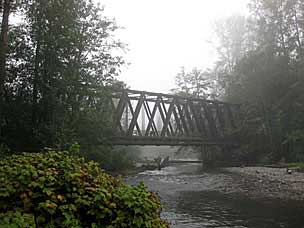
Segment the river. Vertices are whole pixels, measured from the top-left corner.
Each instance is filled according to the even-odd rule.
[[[304,207],[303,202],[295,201],[279,200],[263,198],[257,199],[252,199],[237,193],[226,193],[224,188],[218,192],[219,186],[229,185],[229,175],[217,171],[211,172],[202,172],[200,164],[180,164],[164,168],[163,170],[146,171],[126,178],[126,182],[130,184],[136,184],[142,181],[147,185],[150,190],[157,192],[161,198],[164,208],[161,215],[165,219],[170,223],[172,228],[201,228],[208,227],[226,228],[230,227],[237,228],[304,228]]]

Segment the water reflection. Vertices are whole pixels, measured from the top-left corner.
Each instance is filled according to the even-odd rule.
[[[217,192],[204,192],[192,191],[190,192],[180,192],[176,196],[177,203],[172,207],[168,206],[172,204],[168,201],[167,211],[164,212],[164,216],[172,220],[174,214],[183,215],[183,218],[175,218],[175,227],[251,227],[257,228],[284,227],[292,228],[301,227],[304,223],[304,209],[303,205],[296,201],[285,203],[281,201],[269,200],[258,201],[256,200],[251,200],[245,197],[234,195],[224,195]]]

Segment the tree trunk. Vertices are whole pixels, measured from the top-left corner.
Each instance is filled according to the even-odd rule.
[[[1,132],[3,115],[2,113],[3,111],[4,93],[4,88],[6,69],[6,58],[8,46],[8,29],[11,0],[4,0],[3,2],[1,1],[3,8],[2,22],[0,38],[0,136],[1,138],[2,130]]]
[[[34,71],[33,88],[32,106],[32,122],[33,126],[35,126],[37,122],[37,108],[38,90],[39,73],[39,69],[40,63],[39,65],[40,57],[40,40],[37,40],[37,44],[35,54],[35,67]]]

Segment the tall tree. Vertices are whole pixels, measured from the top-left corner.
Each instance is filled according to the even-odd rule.
[[[232,15],[232,16],[225,18],[220,19],[215,22],[214,27],[214,31],[216,38],[216,42],[215,44],[218,55],[218,60],[212,73],[213,79],[217,81],[217,89],[219,94],[223,95],[224,91],[229,88],[231,84],[235,84],[239,79],[235,77],[234,72],[236,64],[237,64],[248,50],[252,48],[249,42],[249,34],[247,26],[247,21],[245,16],[239,15]]]
[[[0,37],[0,96],[2,99],[3,95],[4,85],[5,77],[6,69],[5,71],[6,62],[6,58],[8,46],[8,32],[9,22],[9,18],[11,7],[11,1],[9,0],[3,0],[3,2],[1,1],[2,14],[1,30]]]
[[[2,10],[2,20],[1,24],[0,41],[0,138],[2,134],[2,112],[3,108],[4,90],[4,86],[6,74],[6,60],[8,45],[8,36],[9,18],[11,7],[11,0],[1,0],[0,2],[0,6]]]
[[[219,39],[226,41],[219,45],[223,48],[219,50],[219,61],[217,65],[228,77],[217,77],[224,86],[224,99],[234,102],[243,103],[247,113],[247,119],[244,126],[242,134],[246,142],[246,150],[251,150],[254,155],[260,156],[261,154],[269,158],[276,159],[283,157],[290,159],[296,159],[292,150],[286,148],[291,139],[295,139],[299,142],[301,137],[304,145],[304,126],[299,115],[303,110],[303,94],[300,90],[303,80],[303,49],[304,27],[302,22],[304,18],[303,0],[252,0],[249,5],[251,14],[245,23],[248,28],[239,36],[247,38],[245,43],[240,41],[236,42],[241,47],[238,53],[241,53],[237,61],[231,61],[229,54],[223,55],[222,50],[227,50],[223,53],[232,53],[234,40],[238,40],[233,36],[224,35],[228,27],[220,28]]]
[[[119,72],[119,68],[124,62],[121,56],[115,54],[124,48],[123,44],[114,38],[114,33],[118,28],[114,20],[110,20],[103,15],[103,9],[90,0],[28,0],[20,10],[21,18],[25,18],[21,24],[13,26],[10,34],[10,52],[8,56],[7,67],[10,80],[6,84],[6,88],[9,94],[7,101],[8,108],[6,112],[6,126],[5,131],[6,143],[15,147],[24,148],[30,145],[38,146],[60,144],[69,141],[77,141],[94,140],[104,135],[102,131],[106,129],[106,118],[101,116],[108,110],[102,105],[105,91],[104,86],[112,84],[114,78]],[[91,126],[90,132],[84,130],[86,126]]]

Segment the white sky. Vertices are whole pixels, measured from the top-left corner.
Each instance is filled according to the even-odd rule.
[[[111,18],[115,17],[118,25],[125,28],[117,33],[117,38],[128,44],[129,51],[126,54],[126,60],[131,64],[123,69],[119,79],[124,81],[133,89],[160,92],[169,92],[174,86],[174,78],[183,65],[189,70],[193,67],[204,68],[211,67],[216,59],[216,53],[214,47],[208,41],[212,40],[212,24],[216,19],[238,13],[245,13],[248,0],[96,0],[105,6],[105,13]]]

